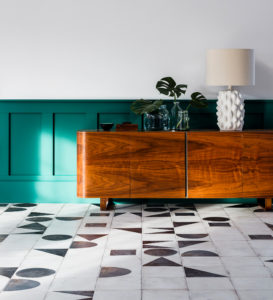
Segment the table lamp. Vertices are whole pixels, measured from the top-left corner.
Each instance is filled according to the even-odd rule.
[[[255,68],[254,49],[210,49],[207,53],[207,72],[206,77],[207,85],[218,86],[227,86],[229,90],[221,91],[219,92],[217,104],[217,124],[221,131],[239,131],[243,130],[245,109],[244,108],[244,100],[241,94],[236,90],[232,89],[233,86],[247,86],[255,84]]]

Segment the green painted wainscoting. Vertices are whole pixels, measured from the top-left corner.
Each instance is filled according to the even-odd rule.
[[[142,120],[129,111],[132,100],[6,100],[0,100],[0,202],[90,202],[90,199],[77,199],[76,194],[76,131],[82,129],[97,129],[99,122],[114,122],[115,124],[127,121],[138,123],[141,129]],[[245,129],[260,129],[264,128],[273,129],[273,100],[248,100],[246,106]],[[216,100],[209,100],[209,108],[202,110],[192,108],[190,112],[190,125],[192,129],[216,129]],[[172,105],[169,101],[168,106]]]

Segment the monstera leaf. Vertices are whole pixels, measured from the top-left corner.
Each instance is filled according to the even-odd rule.
[[[190,104],[195,107],[200,108],[204,108],[208,106],[208,104],[207,100],[204,95],[199,92],[194,92],[196,93],[192,93],[191,96],[192,99]]]
[[[180,97],[181,94],[185,94],[186,93],[187,85],[183,84],[176,85],[176,83],[172,77],[165,77],[163,78],[157,82],[156,87],[158,91],[162,94],[173,97],[176,96],[176,98]]]
[[[159,109],[163,102],[163,100],[154,100],[156,101],[149,100],[139,99],[141,100],[136,100],[131,106],[131,110],[136,114],[141,115],[145,113],[151,113]]]

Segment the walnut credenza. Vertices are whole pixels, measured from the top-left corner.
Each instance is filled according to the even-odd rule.
[[[106,209],[109,198],[256,198],[263,203],[266,209],[270,209],[272,205],[273,189],[273,131],[254,131],[232,132],[206,131],[172,132],[110,132],[90,131],[86,130],[77,132],[77,196],[81,198],[101,198],[101,210]]]

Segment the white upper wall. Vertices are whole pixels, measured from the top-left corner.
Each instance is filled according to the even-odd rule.
[[[159,94],[154,87],[157,81],[164,76],[172,76],[179,83],[187,83],[189,87],[185,98],[189,98],[192,91],[201,91],[209,98],[215,98],[220,87],[206,87],[205,82],[205,64],[206,50],[210,48],[254,48],[256,55],[256,86],[241,88],[247,98],[266,99],[273,99],[273,0],[267,0],[0,0],[0,99],[119,99],[142,98],[160,98]]]

